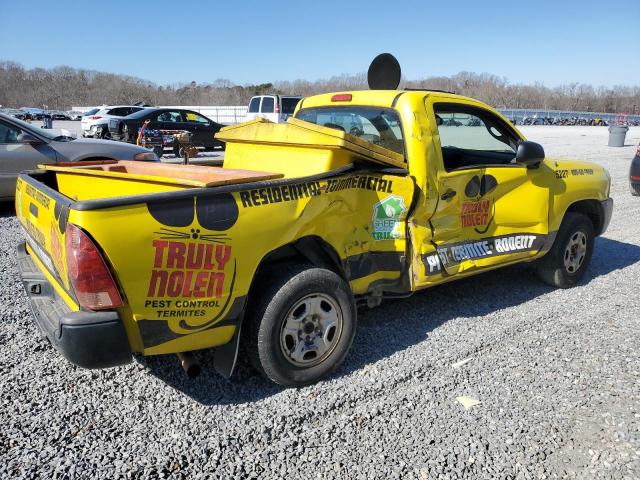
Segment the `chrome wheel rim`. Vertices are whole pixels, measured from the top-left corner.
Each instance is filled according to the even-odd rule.
[[[343,324],[343,317],[342,310],[334,299],[325,294],[318,293],[309,295],[299,300],[289,309],[282,326],[280,337],[281,350],[285,358],[293,365],[303,367],[312,367],[324,361],[334,350],[341,336]]]
[[[580,268],[583,263],[586,256],[587,248],[587,235],[581,231],[576,231],[570,238],[565,249],[564,256],[564,265],[567,272],[573,274]]]

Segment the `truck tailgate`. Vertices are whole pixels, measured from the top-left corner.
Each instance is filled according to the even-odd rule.
[[[65,258],[65,242],[64,237],[69,208],[72,201],[53,189],[29,176],[22,174],[17,181],[15,201],[17,218],[25,232],[28,252],[34,259],[57,292],[73,310],[79,310],[71,292]]]

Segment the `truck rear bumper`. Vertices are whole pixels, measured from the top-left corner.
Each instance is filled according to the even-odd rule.
[[[56,293],[50,283],[38,268],[26,249],[25,242],[18,245],[18,261],[22,282],[28,296],[31,309],[38,327],[54,346],[59,351],[71,362],[83,368],[105,368],[124,364],[130,362],[132,357],[126,332],[117,312],[111,311],[98,312],[88,311],[72,311]]]

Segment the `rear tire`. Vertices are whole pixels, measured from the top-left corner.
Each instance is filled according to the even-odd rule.
[[[350,348],[355,334],[357,318],[355,301],[348,285],[343,279],[332,271],[307,265],[294,265],[280,270],[270,276],[264,276],[256,280],[259,284],[253,287],[262,290],[261,295],[249,306],[247,319],[248,325],[245,347],[250,360],[254,367],[273,382],[290,387],[298,387],[313,383],[332,372],[342,363]]]
[[[565,215],[551,250],[534,265],[534,269],[537,274],[545,283],[558,288],[569,288],[576,285],[588,267],[593,251],[595,234],[593,224],[587,216],[577,213],[569,212]]]

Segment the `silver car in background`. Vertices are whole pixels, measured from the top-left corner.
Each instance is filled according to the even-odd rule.
[[[14,197],[16,180],[19,173],[25,170],[36,169],[38,164],[76,161],[113,159],[120,160],[159,161],[158,157],[152,152],[144,148],[126,143],[95,139],[77,139],[53,130],[42,129],[34,125],[4,114],[0,114],[0,200],[8,200]]]

